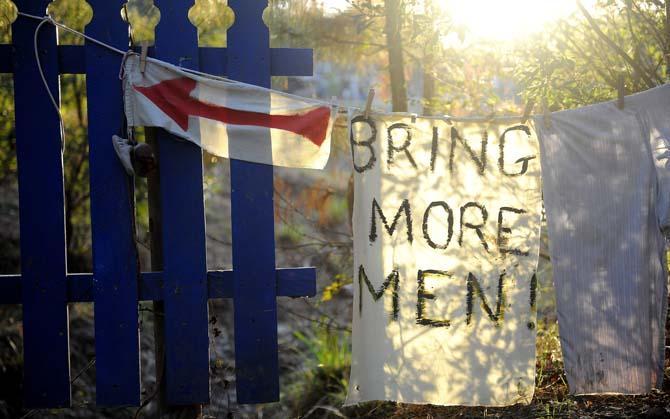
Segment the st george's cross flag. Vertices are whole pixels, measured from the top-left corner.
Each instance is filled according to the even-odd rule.
[[[136,55],[128,55],[124,65],[124,91],[125,113],[129,126],[141,126],[160,127],[177,136],[192,142],[213,154],[221,157],[286,167],[321,169],[327,162],[329,155],[333,122],[336,115],[334,108],[322,102],[218,77],[192,73],[168,63],[148,58],[144,72],[140,71],[140,58]]]

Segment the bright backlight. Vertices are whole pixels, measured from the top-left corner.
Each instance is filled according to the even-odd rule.
[[[571,0],[451,0],[443,3],[445,10],[451,17],[455,23],[464,26],[472,36],[483,39],[503,41],[517,40],[542,31],[547,24],[569,15],[577,10],[576,2]],[[584,1],[585,8],[591,6],[592,1]]]
[[[513,41],[528,37],[543,31],[547,25],[559,19],[567,17],[577,11],[576,0],[431,0],[432,7],[439,5],[453,23],[466,28],[471,38],[499,41]],[[351,0],[321,0],[321,5],[327,13],[338,13],[350,7]],[[429,0],[425,0],[414,3],[416,10],[422,13]],[[582,4],[589,10],[593,10],[596,0],[582,0]],[[384,3],[378,0],[379,5]]]

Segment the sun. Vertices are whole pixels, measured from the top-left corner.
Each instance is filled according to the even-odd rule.
[[[569,16],[577,10],[576,0],[449,0],[442,3],[445,11],[451,18],[453,22],[466,28],[468,33],[475,38],[486,40],[501,41],[517,41],[531,36],[542,31],[550,23]],[[591,8],[596,1],[589,0],[581,2],[585,7]]]
[[[518,41],[540,32],[550,23],[569,16],[577,10],[576,0],[432,0],[433,5],[440,4],[444,11],[454,23],[465,28],[470,36],[478,40],[501,41]],[[350,0],[321,0],[321,5],[327,13],[338,13],[350,7]],[[582,0],[582,4],[588,9],[592,10],[596,0]],[[423,4],[420,0],[417,5]]]

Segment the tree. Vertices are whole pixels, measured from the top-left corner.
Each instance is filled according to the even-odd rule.
[[[628,93],[640,91],[662,84],[669,76],[670,57],[667,53],[670,47],[670,36],[667,12],[669,3],[656,0],[600,0],[597,5],[597,13],[590,12],[579,3],[579,11],[574,19],[558,21],[552,29],[517,51],[518,59],[515,75],[522,87],[524,97],[540,102],[546,99],[551,109],[564,109],[612,99],[616,95],[619,76],[623,76]]]

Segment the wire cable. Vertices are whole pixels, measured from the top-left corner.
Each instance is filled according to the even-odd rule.
[[[42,80],[61,121],[61,131],[63,131],[62,117],[57,103],[46,82],[38,55],[37,44],[37,37],[39,30],[44,23],[50,23],[57,27],[77,35],[93,43],[124,56],[138,54],[132,51],[124,51],[67,26],[54,20],[50,15],[38,16],[18,11],[18,15],[41,21],[36,29],[34,41],[35,55]],[[319,99],[307,98],[234,80],[171,64],[148,56],[147,60],[159,65],[171,67],[190,74],[235,84],[276,92],[301,100],[305,100],[336,108],[339,114],[346,114],[351,110],[363,112],[362,108],[350,106],[343,106]],[[457,122],[492,122],[519,121],[523,120],[525,116],[519,115],[456,117],[447,115],[427,116],[419,116],[410,112],[378,112],[372,111],[371,113],[432,120],[440,120],[448,123]],[[529,115],[532,117],[537,115]]]

